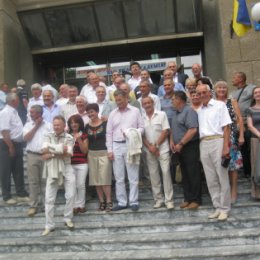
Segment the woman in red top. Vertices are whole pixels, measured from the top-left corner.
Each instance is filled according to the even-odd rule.
[[[84,213],[86,210],[85,205],[85,201],[86,191],[85,184],[88,171],[87,156],[87,135],[84,131],[84,123],[80,115],[76,114],[71,116],[68,120],[68,124],[69,132],[73,137],[75,142],[73,150],[73,155],[71,158],[71,163],[76,179],[76,191],[74,209],[74,213]]]

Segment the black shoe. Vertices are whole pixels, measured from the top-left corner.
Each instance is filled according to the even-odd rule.
[[[130,206],[131,210],[135,212],[139,210],[139,205],[137,204],[132,205]]]
[[[119,205],[115,206],[113,209],[112,207],[112,211],[116,211],[123,210],[127,208],[127,206],[122,206]]]

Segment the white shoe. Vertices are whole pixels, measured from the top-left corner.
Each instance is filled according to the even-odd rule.
[[[166,204],[166,208],[169,210],[174,209],[174,203],[173,202],[169,202],[167,203]]]
[[[29,208],[27,212],[27,214],[29,217],[33,217],[37,212],[37,209],[34,207],[30,208]]]
[[[219,217],[220,213],[220,212],[216,210],[215,212],[209,215],[208,214],[208,219],[215,219]]]
[[[155,209],[158,209],[162,207],[163,205],[163,203],[158,201],[153,205],[154,210]]]
[[[74,227],[75,227],[73,222],[70,220],[69,220],[65,222],[65,224],[68,228],[69,229],[74,229]]]
[[[47,236],[48,235],[56,229],[50,229],[46,228],[42,233],[41,235],[43,236]]]
[[[228,219],[228,214],[223,212],[222,211],[218,217],[219,222],[220,221],[224,221]]]
[[[11,198],[12,199],[8,199],[8,200],[4,202],[9,205],[14,205],[18,202],[16,200]]]

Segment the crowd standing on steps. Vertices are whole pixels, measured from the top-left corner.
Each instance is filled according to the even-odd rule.
[[[74,229],[73,215],[87,213],[86,188],[95,187],[99,203],[98,210],[106,212],[120,211],[129,208],[134,212],[140,209],[139,185],[143,178],[150,181],[154,201],[153,210],[166,206],[167,211],[175,208],[173,185],[177,173],[181,172],[184,198],[179,207],[184,210],[197,210],[203,204],[201,190],[204,175],[212,203],[215,210],[208,215],[209,219],[226,220],[229,216],[232,204],[236,203],[239,198],[237,187],[238,172],[243,170],[245,177],[251,177],[252,198],[260,200],[260,154],[258,150],[260,135],[260,87],[248,84],[245,73],[236,71],[233,75],[232,84],[236,89],[229,94],[229,87],[226,81],[218,81],[214,85],[210,77],[204,75],[200,64],[192,64],[192,78],[178,71],[176,61],[171,61],[168,65],[157,84],[153,83],[149,70],[143,70],[139,62],[132,62],[129,67],[132,76],[128,81],[117,71],[112,72],[112,85],[106,86],[104,79],[94,72],[88,72],[86,85],[79,89],[75,85],[61,84],[58,91],[46,82],[32,84],[28,93],[25,80],[19,79],[15,88],[10,89],[8,83],[2,83],[0,91],[0,176],[3,201],[8,205],[14,205],[19,202],[28,203],[27,215],[31,217],[40,212],[45,211],[45,227],[42,235],[46,236],[55,229],[54,215],[56,198],[59,187],[63,185],[65,190],[64,222],[68,229]],[[26,156],[29,193],[25,190],[24,179],[24,154]],[[16,196],[11,192],[11,177],[14,181]],[[112,183],[115,183],[115,193],[116,203],[112,201],[113,195]]]

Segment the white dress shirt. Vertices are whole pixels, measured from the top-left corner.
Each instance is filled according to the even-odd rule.
[[[89,84],[85,84],[87,85],[84,85],[80,93],[80,95],[82,95],[86,97],[88,103],[96,103],[97,101],[96,91],[93,87],[93,86]],[[100,86],[104,86],[106,89],[107,91],[106,85],[102,82],[99,83]],[[108,94],[107,92],[106,99],[107,99],[109,95]]]
[[[163,111],[154,111],[154,113],[151,118],[151,120],[147,115],[143,114],[144,124],[144,134],[149,143],[154,144],[155,144],[161,134],[163,130],[170,129],[170,128],[166,113]],[[168,138],[166,138],[164,142],[160,145],[159,150],[161,155],[162,154],[167,152],[170,150],[169,145]],[[148,151],[147,147],[144,146],[144,150]]]
[[[41,153],[41,150],[43,143],[44,136],[48,133],[52,131],[52,124],[48,122],[43,120],[43,121],[40,127],[38,128],[33,137],[31,140],[27,141],[26,151],[29,151],[37,153]],[[24,125],[23,132],[23,137],[29,132],[32,130],[35,125],[35,122],[33,121],[29,121]]]
[[[13,141],[18,142],[22,142],[23,140],[22,132],[23,130],[23,125],[21,120],[16,109],[7,104],[4,108],[4,109],[0,111],[0,139],[3,139],[2,131],[6,130],[10,131],[10,139]]]
[[[221,101],[213,100],[215,99],[210,99],[210,100],[207,105],[208,106],[203,106],[203,105],[197,110],[199,123],[199,128],[200,138],[209,136],[218,135],[223,135],[224,132],[222,128],[232,123],[228,110],[225,103]]]

